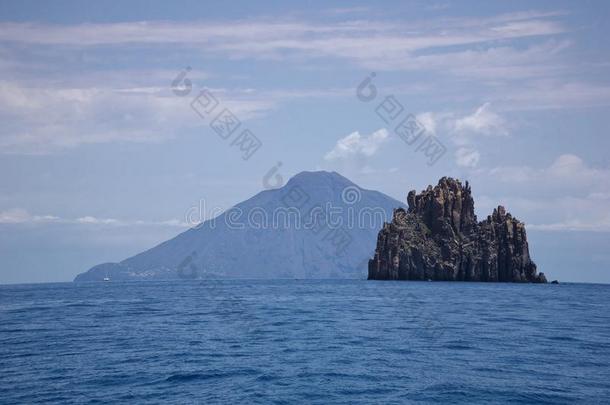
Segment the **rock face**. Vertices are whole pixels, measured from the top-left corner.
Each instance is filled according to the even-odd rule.
[[[463,186],[459,180],[443,177],[435,188],[430,186],[420,194],[410,190],[407,199],[409,211],[399,208],[394,210],[392,223],[385,223],[379,234],[374,258],[369,261],[368,279],[381,280],[425,280],[458,281],[526,282],[547,283],[544,273],[537,274],[536,266],[530,257],[524,224],[511,216],[502,206],[498,206],[488,218],[478,223],[474,210],[474,203],[468,181]]]

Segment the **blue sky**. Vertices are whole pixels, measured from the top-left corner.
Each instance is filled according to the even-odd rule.
[[[263,189],[262,177],[280,161],[283,180],[303,170],[336,170],[363,187],[376,189],[404,201],[409,189],[421,190],[445,174],[471,181],[480,219],[500,203],[528,225],[531,252],[541,271],[559,280],[610,282],[610,165],[607,115],[610,111],[609,3],[602,1],[423,2],[377,2],[373,3],[303,2],[293,6],[282,2],[94,2],[19,2],[0,2],[0,214],[0,283],[64,281],[100,262],[121,260],[187,229],[185,214],[205,200],[206,210],[229,207]],[[218,136],[190,107],[191,100],[205,87],[263,143],[249,160],[243,160],[239,148]],[[391,95],[446,147],[446,153],[431,167],[425,156],[401,140],[376,113],[377,104]],[[378,99],[364,103],[356,97],[356,86],[373,71]],[[170,83],[188,66],[192,89],[187,96],[175,95]]]

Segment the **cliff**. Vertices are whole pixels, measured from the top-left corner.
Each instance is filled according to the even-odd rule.
[[[369,261],[368,279],[383,280],[493,281],[506,282],[525,282],[546,283],[545,273],[538,274],[536,266],[530,257],[526,233],[524,224],[505,211],[504,207],[498,206],[488,218],[478,223],[474,210],[474,202],[468,181],[463,186],[459,180],[443,177],[434,188],[430,186],[420,194],[410,190],[407,198],[408,212],[402,208],[394,209],[392,223],[385,223],[379,234],[374,258]]]

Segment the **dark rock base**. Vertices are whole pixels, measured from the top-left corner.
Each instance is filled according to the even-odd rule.
[[[408,195],[408,212],[401,208],[395,210],[391,224],[387,222],[379,233],[375,255],[369,262],[368,279],[381,280],[424,280],[457,281],[521,282],[547,283],[544,273],[538,274],[535,263],[530,258],[525,226],[499,205],[485,221],[478,222],[474,212],[474,203],[468,182],[463,186],[458,180],[443,177],[435,188],[430,187],[418,195],[412,190]]]

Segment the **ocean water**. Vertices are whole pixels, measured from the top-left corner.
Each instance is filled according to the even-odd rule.
[[[577,284],[539,285],[474,283],[288,280],[284,281],[182,281],[178,282],[59,284],[0,286],[0,403],[92,403],[113,402],[136,403],[345,403],[608,403],[610,399],[610,285]]]

